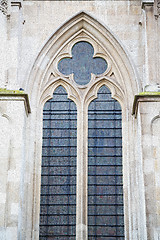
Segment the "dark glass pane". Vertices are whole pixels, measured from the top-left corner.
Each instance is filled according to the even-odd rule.
[[[65,91],[62,87],[58,87],[54,93],[52,99],[46,102],[43,113],[43,135],[42,158],[41,188],[40,220],[40,228],[39,239],[42,240],[68,239],[70,240],[75,239],[76,211],[76,138],[77,118],[76,106],[72,101],[68,99]]]
[[[88,152],[89,156],[88,163],[89,163],[88,170],[88,223],[89,227],[88,236],[89,234],[88,240],[101,240],[99,239],[117,240],[124,239],[124,227],[123,204],[123,195],[122,172],[122,142],[121,119],[121,108],[118,102],[111,98],[111,92],[104,86],[99,90],[97,99],[91,102],[88,112],[89,122]]]
[[[72,49],[72,58],[64,58],[59,62],[58,67],[59,71],[65,75],[68,75],[72,73],[74,74],[74,79],[78,84],[83,85],[88,84],[91,79],[91,73],[94,73],[96,76],[105,72],[107,68],[107,64],[105,60],[101,57],[97,57],[93,58],[94,51],[93,47],[90,43],[83,41],[82,41],[75,44]]]

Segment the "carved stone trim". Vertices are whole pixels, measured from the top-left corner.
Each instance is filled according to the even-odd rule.
[[[7,15],[8,5],[8,0],[0,0],[0,12],[1,10],[3,14],[6,15]]]
[[[155,0],[154,3],[154,13],[156,20],[160,15],[160,0]]]

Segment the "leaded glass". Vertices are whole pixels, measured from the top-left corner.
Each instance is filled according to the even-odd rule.
[[[89,106],[88,115],[89,129],[88,138],[88,165],[88,210],[89,240],[101,240],[99,239],[108,240],[120,240],[124,239],[124,226],[123,203],[123,195],[122,172],[122,142],[121,119],[121,108],[119,103],[112,98],[109,89],[104,86],[99,89],[98,98],[91,102]]]
[[[103,58],[99,57],[94,57],[93,59],[94,50],[93,46],[89,43],[85,41],[82,41],[75,44],[72,49],[72,58],[64,58],[58,63],[58,67],[59,71],[65,75],[68,75],[72,73],[74,74],[74,79],[78,84],[83,85],[88,84],[91,79],[91,73],[94,73],[96,76],[105,72],[107,68],[107,63]]]
[[[71,240],[75,239],[76,213],[76,153],[77,113],[75,103],[68,99],[65,90],[60,86],[55,91],[52,99],[46,102],[43,112],[43,135],[42,158],[41,190],[40,217],[40,229],[39,240],[53,240],[57,239],[62,240],[66,239]]]

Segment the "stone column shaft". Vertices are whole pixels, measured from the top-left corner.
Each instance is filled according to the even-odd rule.
[[[88,188],[87,190],[88,178],[88,121],[87,110],[83,103],[82,102],[78,109],[77,114],[77,189],[76,210],[76,240],[88,240],[87,221],[88,221],[87,216],[87,202]]]

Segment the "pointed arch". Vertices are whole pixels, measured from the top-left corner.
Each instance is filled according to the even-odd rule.
[[[119,102],[121,106],[121,107],[126,104],[123,103],[124,99],[124,94],[121,90],[120,86],[117,83],[115,86],[115,84],[111,78],[107,77],[103,77],[99,79],[95,82],[88,91],[85,98],[85,102],[88,106],[90,103],[90,102],[97,98],[97,95],[99,90],[103,85],[105,86],[111,91],[112,97],[113,98]]]
[[[100,45],[105,49],[114,66],[116,70],[116,80],[121,87],[125,93],[126,98],[132,105],[133,98],[136,93],[141,89],[139,78],[134,65],[129,55],[122,45],[118,38],[104,25],[87,13],[83,11],[74,16],[69,20],[62,25],[59,29],[55,31],[42,48],[35,61],[30,73],[29,77],[28,82],[25,89],[30,93],[32,103],[32,96],[35,100],[35,94],[40,94],[39,97],[45,89],[45,84],[46,84],[51,73],[50,67],[54,59],[64,46],[80,34],[85,32],[88,36],[96,41]]]
[[[75,88],[64,79],[63,79],[59,77],[55,79],[48,83],[47,84],[45,89],[44,90],[42,96],[41,94],[40,103],[42,103],[44,105],[46,101],[47,101],[53,97],[53,94],[56,89],[60,86],[62,86],[64,88],[68,95],[68,98],[72,100],[76,104],[78,104],[78,101],[80,101],[79,95]]]

